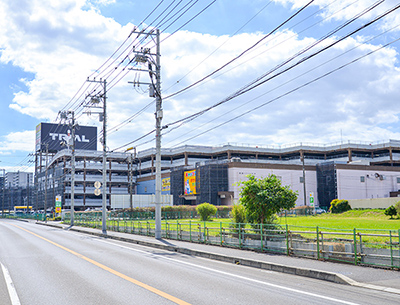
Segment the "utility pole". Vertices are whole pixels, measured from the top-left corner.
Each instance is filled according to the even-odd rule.
[[[149,48],[143,48],[139,51],[134,51],[135,57],[134,59],[136,63],[148,63],[148,70],[140,69],[130,69],[133,70],[143,72],[149,72],[151,81],[150,83],[136,82],[129,82],[136,86],[144,84],[149,86],[150,97],[156,97],[156,109],[155,113],[156,125],[156,133],[155,137],[156,143],[156,159],[155,190],[155,239],[161,239],[161,136],[163,112],[162,106],[161,87],[161,70],[160,59],[161,55],[160,50],[160,33],[158,29],[156,30],[153,29],[148,32],[141,31],[137,32],[135,31],[131,32],[140,35],[146,35],[146,38],[156,36],[156,53],[152,54]],[[156,79],[155,85],[153,81],[153,75]],[[154,72],[152,68],[153,64],[156,67]]]
[[[60,117],[65,120],[69,119],[69,125],[71,129],[71,134],[69,140],[68,138],[68,143],[64,143],[69,147],[67,148],[71,148],[71,201],[70,208],[71,212],[70,221],[71,228],[74,224],[74,199],[75,195],[74,191],[75,187],[75,128],[76,128],[74,112],[73,110],[68,110],[70,111],[65,111],[60,113]],[[54,174],[53,176],[53,194],[54,192]],[[54,198],[54,193],[53,196]]]
[[[3,170],[3,187],[2,202],[2,217],[4,217],[4,212],[5,196],[5,169],[1,169]]]
[[[106,199],[107,201],[106,194],[106,147],[107,149],[106,142],[106,123],[107,119],[106,114],[106,80],[104,80],[103,91],[104,89],[103,100],[103,174],[102,205],[102,232],[103,234],[107,234],[106,227],[106,212],[107,214],[106,205]]]
[[[34,183],[34,187],[35,203],[35,210],[37,214],[39,210],[38,191],[38,151],[36,151],[35,154],[35,170]]]
[[[29,178],[30,176],[28,172],[27,177],[27,212],[29,212],[30,200],[30,180]]]
[[[155,115],[156,121],[156,192],[155,197],[156,203],[155,216],[156,220],[155,231],[155,239],[161,239],[161,124],[163,116],[162,104],[161,91],[160,51],[160,34],[157,28],[157,33],[156,40],[157,43],[156,56],[156,111]]]
[[[136,147],[131,147],[125,150],[127,151],[124,152],[127,152],[134,149],[134,157],[131,152],[128,157],[129,169],[129,187],[130,201],[130,205],[131,217],[133,217],[133,159],[136,159]]]
[[[74,111],[70,111],[71,117],[72,128],[72,132],[71,134],[72,138],[70,141],[72,140],[71,159],[71,221],[70,225],[73,226],[74,224],[74,201],[75,193],[74,195],[75,179],[75,124]]]
[[[102,112],[99,117],[101,122],[102,119],[103,125],[103,142],[102,140],[103,148],[103,169],[102,202],[102,233],[107,234],[106,226],[107,214],[107,202],[106,177],[107,179],[106,172],[107,168],[106,167],[107,156],[106,135],[107,120],[106,103],[106,95],[107,91],[106,86],[106,79],[95,80],[95,79],[91,80],[87,79],[88,82],[100,83],[103,87],[103,93],[102,97],[103,103]],[[95,107],[100,101],[100,96],[91,96],[90,105],[88,103],[85,107]]]
[[[47,170],[48,164],[48,144],[44,144],[46,145],[46,158],[45,179],[45,192],[44,207],[45,221],[47,224],[47,180],[48,168]]]
[[[304,161],[305,157],[303,152],[302,154],[302,163],[303,179],[303,184],[304,200],[304,206],[307,206],[307,202],[306,187],[305,169],[305,159]]]
[[[129,189],[130,199],[130,203],[131,217],[133,214],[133,193],[132,195],[133,191],[132,189],[133,187],[133,177],[132,160],[132,154],[129,154]]]

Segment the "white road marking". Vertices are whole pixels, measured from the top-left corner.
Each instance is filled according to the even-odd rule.
[[[2,263],[0,263],[3,273],[7,287],[12,305],[21,305],[20,301],[15,288],[8,270],[7,269]]]
[[[244,280],[276,288],[296,293],[306,295],[313,297],[331,301],[343,304],[352,305],[359,305],[359,304],[338,299],[321,295],[300,290],[283,286],[265,282],[246,277],[226,272],[217,270],[210,268],[190,263],[181,261],[174,259],[162,256],[161,258],[166,260],[173,261],[177,263],[188,265],[193,267],[202,269],[216,273],[222,274],[231,277],[235,277]],[[136,252],[148,254],[158,257],[156,254],[153,254],[146,251],[134,249],[129,247],[99,239],[94,239],[97,241],[109,244],[116,246]]]

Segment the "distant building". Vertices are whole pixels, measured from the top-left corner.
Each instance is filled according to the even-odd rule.
[[[184,146],[171,149],[163,149],[161,162],[164,180],[169,180],[169,191],[174,197],[174,204],[198,204],[206,201],[217,205],[232,204],[238,201],[240,189],[237,183],[246,179],[246,175],[251,174],[259,178],[274,174],[279,177],[284,185],[288,185],[299,194],[296,205],[310,205],[313,200],[315,205],[329,207],[331,201],[336,198],[344,199],[384,198],[390,196],[391,192],[400,190],[400,141],[391,140],[387,142],[373,143],[357,143],[353,142],[332,144],[332,145],[299,144],[274,147],[270,146],[258,146],[254,147],[242,145],[230,144],[212,147],[208,146]],[[138,165],[137,186],[138,194],[154,193],[155,163],[155,149],[150,149],[138,153],[137,160]],[[195,179],[194,191],[188,192],[185,187],[188,179],[185,175],[190,173]]]
[[[6,172],[4,177],[0,177],[0,195],[1,209],[8,210],[12,210],[15,206],[19,206],[32,205],[33,201],[34,187],[33,183],[34,173],[26,172],[19,172]]]
[[[174,205],[193,204],[208,202],[217,205],[231,205],[238,201],[240,196],[240,189],[238,182],[245,180],[248,173],[258,177],[265,177],[273,173],[286,185],[298,192],[297,205],[309,205],[313,203],[318,206],[328,207],[332,199],[357,199],[390,197],[390,193],[400,191],[400,141],[391,140],[387,142],[373,143],[361,143],[351,142],[328,145],[300,144],[280,146],[249,146],[233,144],[218,146],[207,146],[187,145],[171,149],[165,148],[161,149],[162,194],[173,195]],[[133,154],[127,153],[107,153],[107,208],[111,207],[111,195],[131,193],[142,195],[155,193],[155,158],[156,152],[154,148]],[[54,206],[55,196],[62,195],[62,208],[69,208],[71,204],[71,151],[66,149],[51,153],[45,158],[42,150],[38,152],[35,186],[38,191],[34,200],[37,209],[42,209],[46,197],[48,207]],[[102,151],[78,150],[76,151],[75,200],[76,210],[102,206],[102,194],[95,195],[95,181],[102,182]]]
[[[27,172],[23,172],[17,171],[19,172],[6,172],[5,177],[6,184],[6,188],[27,188],[29,184],[31,187],[33,184],[33,180],[34,176],[33,173]]]
[[[45,201],[47,208],[54,207],[56,196],[61,196],[62,200],[62,207],[69,209],[71,205],[71,150],[64,149],[51,156],[47,162],[47,171],[45,166],[37,171],[36,189],[38,190],[36,207],[43,210]],[[74,206],[76,210],[84,210],[88,208],[97,208],[102,207],[102,192],[96,194],[96,189],[95,184],[97,180],[100,185],[103,181],[102,172],[102,151],[75,150],[75,167]],[[111,206],[110,201],[110,194],[128,194],[131,186],[134,194],[135,179],[134,174],[136,171],[133,162],[130,162],[130,154],[122,153],[107,153],[107,181],[106,190],[107,198],[106,200],[108,209]],[[98,190],[101,190],[103,186],[99,186]]]

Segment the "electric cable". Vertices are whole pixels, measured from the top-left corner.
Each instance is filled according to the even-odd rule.
[[[342,69],[382,49],[400,40],[400,38],[398,38],[382,46],[359,57],[324,74],[308,82],[274,98],[264,103],[230,119],[211,128],[203,132],[189,138],[173,146],[175,147],[182,144],[200,136],[211,131],[227,124],[233,121],[265,106],[303,88]]]
[[[312,3],[315,1],[313,0],[309,2],[295,13],[295,14],[292,15],[282,23],[275,28],[262,38],[250,47],[234,58],[223,65],[219,68],[209,74],[192,84],[178,91],[163,98],[163,100],[165,100],[174,96],[181,93],[205,80],[224,68],[245,54],[258,45],[264,40],[269,37],[275,32],[282,27],[292,19],[299,14],[304,10]]]
[[[349,24],[349,21],[346,22],[310,45],[305,48],[290,58],[251,82],[221,101],[198,112],[177,121],[167,124],[167,126],[175,125],[187,120],[192,120],[216,107],[221,105],[243,94],[248,92],[282,74],[301,64],[328,49],[347,38],[376,22],[391,12],[398,9],[400,5],[394,6],[394,8],[375,18],[371,21],[365,24],[337,40],[308,56],[304,57],[294,64],[260,82],[260,80],[283,66],[312,48],[340,30]],[[359,14],[352,18],[352,22],[370,11],[378,5],[382,3],[385,0],[381,0]]]

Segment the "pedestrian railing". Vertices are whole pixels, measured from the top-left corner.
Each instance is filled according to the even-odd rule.
[[[400,268],[400,230],[380,230],[354,229],[350,230],[320,227],[309,227],[286,225],[249,225],[214,221],[208,222],[202,222],[191,219],[169,220],[162,220],[161,232],[163,238],[215,245],[282,254],[292,256],[306,257],[323,260],[351,263],[357,265],[369,265],[393,268]],[[149,236],[155,236],[155,223],[153,219],[133,220],[129,218],[109,218],[107,222],[107,230]],[[95,216],[83,213],[75,213],[75,225],[87,226],[100,229],[102,225],[101,220],[101,213]]]

